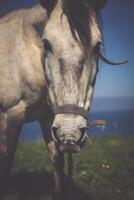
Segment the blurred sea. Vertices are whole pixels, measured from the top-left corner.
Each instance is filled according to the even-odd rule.
[[[120,110],[116,111],[111,111],[99,112],[95,112],[91,113],[91,115],[89,119],[89,121],[91,120],[101,119],[106,120],[107,124],[106,127],[99,127],[99,126],[95,128],[89,130],[89,135],[94,138],[99,137],[112,135],[113,136],[127,136],[134,135],[134,110],[128,110],[122,111],[124,110]]]
[[[89,121],[100,119],[100,120],[104,120],[107,122],[107,126],[105,127],[98,126],[95,128],[91,128],[91,129],[87,131],[91,138],[97,138],[107,136],[124,136],[122,137],[134,135],[134,110],[117,110],[113,111],[103,111],[105,112],[99,111],[91,112],[90,116],[88,120]],[[36,140],[40,140],[42,139],[42,135],[40,127],[38,123],[36,122],[33,123],[25,124],[21,132],[20,139],[28,142],[32,142]]]

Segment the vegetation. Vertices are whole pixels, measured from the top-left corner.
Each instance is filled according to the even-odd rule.
[[[66,187],[66,192],[65,197],[69,200],[73,199],[82,200],[134,200],[134,138],[104,138],[93,141],[93,145],[87,144],[86,146],[78,155],[74,155],[74,165],[73,178],[72,182],[67,179]],[[17,149],[16,156],[11,176],[9,179],[8,186],[4,199],[5,200],[19,200],[23,199],[28,200],[50,200],[51,189],[52,179],[52,167],[49,161],[47,151],[44,142],[40,141],[35,143],[29,144],[22,142],[20,142]]]

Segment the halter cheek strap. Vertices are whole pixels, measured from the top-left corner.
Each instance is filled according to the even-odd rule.
[[[59,106],[54,107],[53,111],[54,113],[55,114],[62,114],[69,113],[83,116],[85,118],[89,117],[88,116],[88,110],[87,112],[84,108],[80,107],[76,106],[78,105],[66,104],[67,105]]]

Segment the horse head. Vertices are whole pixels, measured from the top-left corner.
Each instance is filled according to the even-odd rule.
[[[60,151],[71,152],[78,152],[83,144],[87,134],[87,121],[88,111],[90,110],[96,77],[98,70],[98,63],[100,56],[103,60],[108,61],[100,52],[100,48],[102,43],[102,38],[101,31],[99,27],[98,17],[100,9],[102,9],[106,3],[106,0],[97,0],[93,1],[85,0],[54,0],[46,1],[40,0],[44,7],[48,10],[49,16],[48,21],[45,27],[43,36],[45,51],[45,72],[48,91],[53,111],[55,115],[51,131],[53,139],[58,145]]]

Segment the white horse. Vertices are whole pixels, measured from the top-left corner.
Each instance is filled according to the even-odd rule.
[[[11,169],[14,155],[20,131],[24,123],[38,120],[41,126],[45,141],[48,147],[50,158],[54,167],[54,194],[56,195],[62,191],[62,183],[64,175],[63,170],[64,159],[62,154],[65,152],[71,153],[79,151],[86,138],[86,118],[91,105],[91,101],[98,67],[98,61],[100,57],[105,61],[111,64],[116,64],[109,61],[100,53],[100,48],[102,41],[102,37],[98,22],[100,10],[105,4],[106,0],[41,0],[39,4],[29,9],[24,9],[12,12],[0,19],[0,181],[1,187]]]

